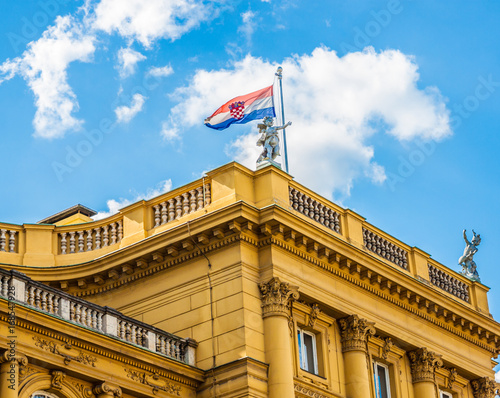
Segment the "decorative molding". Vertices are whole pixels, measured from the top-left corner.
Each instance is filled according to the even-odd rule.
[[[28,365],[28,366],[21,365],[19,368],[19,385],[24,382],[24,380],[37,373],[41,373],[39,371],[35,369]]]
[[[66,376],[67,375],[63,372],[58,370],[52,370],[50,373],[52,377],[51,382],[51,386],[56,389],[62,389],[62,383],[63,383]]]
[[[62,356],[64,359],[64,364],[68,365],[72,360],[86,365],[96,366],[95,363],[98,359],[96,357],[86,354],[81,351],[74,349],[71,345],[67,343],[63,345],[59,345],[52,341],[42,339],[37,336],[33,336],[33,340],[35,341],[35,346],[55,354]]]
[[[494,381],[488,377],[484,377],[479,379],[473,380],[471,382],[473,393],[474,398],[493,398],[500,392],[499,388],[499,384]]]
[[[94,394],[98,395],[102,394],[111,395],[114,397],[122,397],[122,391],[120,387],[116,385],[106,382],[101,383],[101,384],[94,386],[93,391]]]
[[[435,382],[435,373],[436,369],[443,366],[443,362],[440,355],[433,352],[424,347],[423,347],[413,351],[409,352],[408,355],[410,359],[411,364],[411,368],[412,380],[413,384],[421,382]]]
[[[290,319],[292,303],[299,298],[298,287],[296,286],[290,286],[289,283],[281,282],[279,278],[274,277],[266,283],[261,283],[258,285],[262,296],[262,302],[261,306],[263,310],[263,317],[274,316],[284,316]]]
[[[19,366],[22,367],[26,367],[28,364],[28,360],[26,356],[20,353],[16,350],[14,354],[11,354],[9,348],[1,353],[0,356],[0,363],[11,362],[14,358]]]
[[[72,383],[75,388],[79,391],[83,398],[92,398],[96,396],[92,393],[92,388],[87,385],[84,384],[79,382],[73,381]]]
[[[314,303],[311,307],[311,311],[309,315],[308,324],[309,327],[314,328],[316,321],[321,311],[319,305],[316,303]]]
[[[300,384],[296,383],[294,383],[294,389],[295,391],[298,395],[298,397],[302,397],[323,398],[330,398],[333,396],[328,395],[324,395],[322,392],[316,391],[310,388]]]
[[[351,316],[344,318],[338,320],[341,331],[342,352],[355,351],[360,351],[367,352],[367,339],[375,334],[374,322],[370,322],[365,319],[360,318],[356,315],[351,315]]]
[[[152,392],[156,395],[160,390],[166,392],[170,394],[179,396],[182,389],[182,387],[178,386],[163,378],[157,373],[148,374],[145,372],[141,372],[136,370],[124,368],[125,372],[127,372],[127,377],[142,384],[152,387]]]

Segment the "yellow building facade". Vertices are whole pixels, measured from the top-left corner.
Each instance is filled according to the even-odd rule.
[[[489,313],[486,286],[472,281],[438,263],[425,252],[400,241],[367,222],[362,216],[332,203],[294,181],[292,177],[271,165],[255,172],[234,162],[212,171],[203,178],[147,201],[140,201],[103,220],[91,221],[92,211],[80,205],[34,224],[0,224],[0,398],[220,397],[409,398],[493,398],[497,392],[493,369],[500,347],[500,326]]]

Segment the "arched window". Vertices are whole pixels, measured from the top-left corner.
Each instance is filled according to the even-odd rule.
[[[34,393],[33,393],[30,398],[60,398],[56,396],[47,392],[42,391],[38,391]]]

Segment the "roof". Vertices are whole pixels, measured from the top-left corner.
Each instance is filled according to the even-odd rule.
[[[95,211],[80,204],[71,207],[53,215],[46,218],[37,222],[39,224],[54,224],[75,214],[82,214],[91,217],[97,214]]]

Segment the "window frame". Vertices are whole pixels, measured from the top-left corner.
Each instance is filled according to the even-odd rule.
[[[453,398],[453,394],[449,392],[441,390],[439,390],[440,396],[440,398]]]
[[[378,369],[377,367],[379,366],[385,369],[385,375],[387,390],[386,389],[387,394],[387,398],[391,398],[392,394],[391,387],[391,383],[390,370],[389,366],[381,362],[374,360],[373,363],[373,376],[375,392],[375,397],[377,398],[381,398],[378,393],[379,393],[379,386]]]
[[[297,327],[297,339],[299,359],[299,368],[302,370],[320,377],[319,371],[318,360],[317,337],[315,333],[304,329],[300,327]],[[311,370],[305,367],[304,366],[309,367],[309,363],[307,359],[307,351],[305,345],[305,341],[303,337],[304,333],[312,338],[313,364],[314,369]]]

